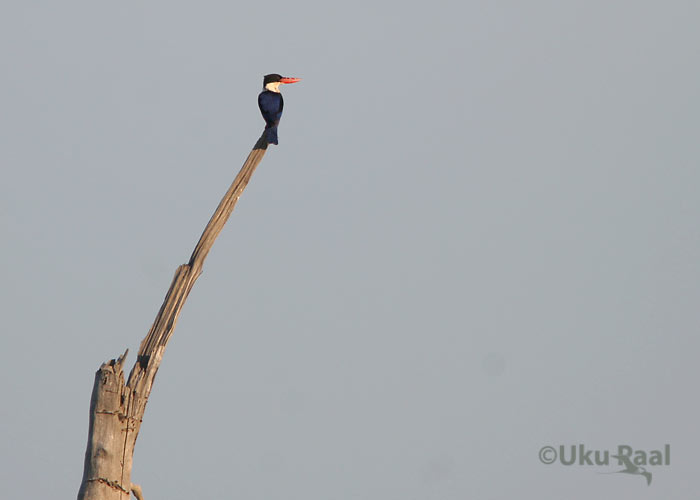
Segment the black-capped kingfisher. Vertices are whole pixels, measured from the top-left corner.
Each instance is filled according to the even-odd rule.
[[[263,84],[264,90],[258,95],[258,104],[263,117],[266,123],[265,133],[268,144],[278,144],[277,128],[281,118],[284,102],[279,89],[280,84],[286,84],[298,82],[300,78],[283,77],[278,74],[269,74],[264,77]]]

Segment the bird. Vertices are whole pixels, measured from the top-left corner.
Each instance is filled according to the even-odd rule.
[[[622,455],[612,455],[613,458],[616,458],[625,465],[625,469],[617,471],[611,473],[623,473],[635,475],[641,475],[645,477],[648,485],[650,485],[652,478],[652,474],[643,467],[633,464],[629,457]]]
[[[266,123],[265,130],[265,136],[268,144],[278,144],[278,137],[277,130],[282,114],[284,102],[279,89],[280,84],[287,84],[299,82],[301,78],[283,77],[279,74],[269,74],[264,76],[263,83],[263,90],[258,97],[258,104],[262,115]]]

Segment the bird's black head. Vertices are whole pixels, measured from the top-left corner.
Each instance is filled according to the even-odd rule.
[[[281,81],[283,77],[279,74],[269,74],[264,76],[263,86],[264,86],[270,83],[280,82]]]

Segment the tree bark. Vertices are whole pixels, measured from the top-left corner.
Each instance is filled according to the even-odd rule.
[[[185,301],[195,282],[201,273],[204,261],[266,151],[267,143],[263,133],[217,208],[202,234],[187,264],[179,266],[162,305],[148,334],[141,343],[137,358],[126,383],[122,369],[128,350],[121,356],[103,364],[96,373],[90,405],[89,429],[83,476],[77,500],[127,500],[132,490],[137,497],[143,498],[141,488],[131,482],[132,463],[135,444],[153,383],[165,350]]]

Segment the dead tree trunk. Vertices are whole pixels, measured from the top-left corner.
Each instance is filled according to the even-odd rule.
[[[90,406],[89,429],[83,476],[77,500],[128,500],[132,490],[138,499],[142,498],[140,486],[131,483],[132,462],[135,444],[153,383],[165,349],[174,329],[180,312],[195,282],[201,273],[203,263],[213,244],[232,212],[234,207],[267,149],[267,143],[263,134],[256,144],[208,223],[187,264],[179,266],[163,303],[148,334],[141,343],[137,358],[126,383],[122,369],[128,350],[121,356],[103,364],[96,373]]]

